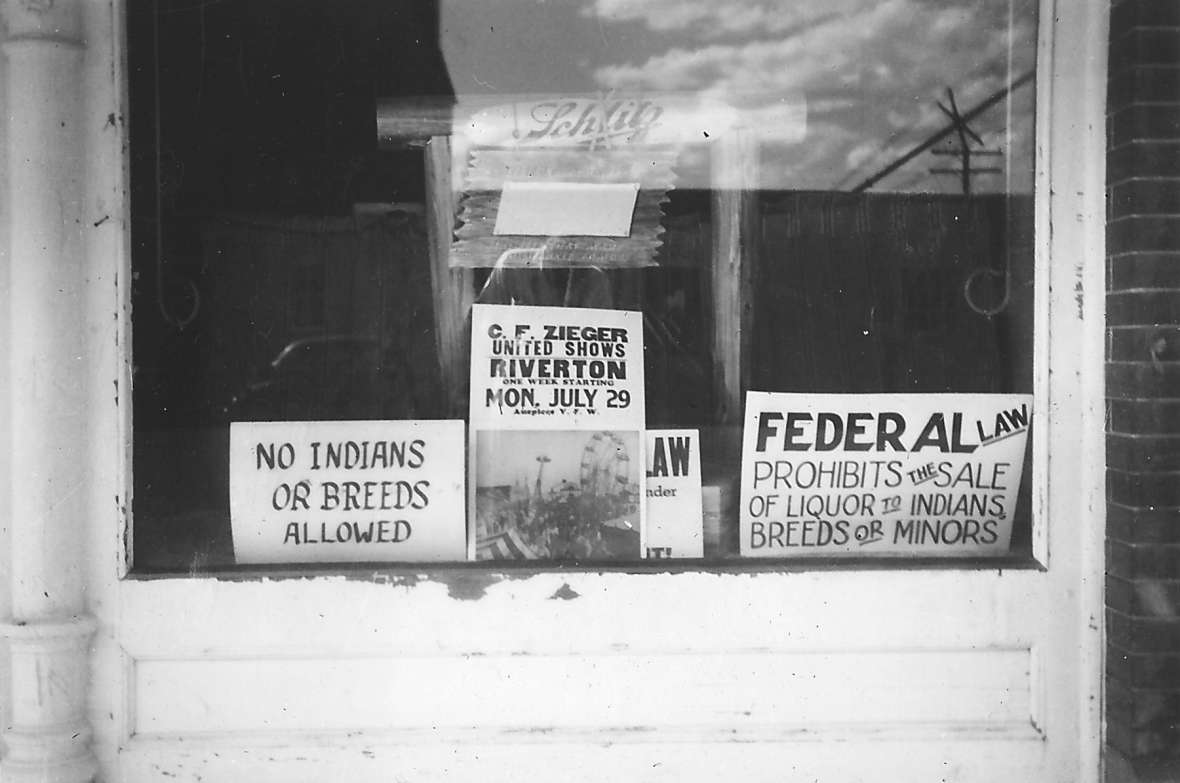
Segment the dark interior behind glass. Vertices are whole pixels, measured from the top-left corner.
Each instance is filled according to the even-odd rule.
[[[804,142],[765,151],[750,234],[749,354],[743,389],[815,392],[1032,392],[1033,310],[1032,81],[1035,2],[913,3],[951,21],[989,24],[974,39],[938,38],[942,49],[907,55],[901,42],[884,49],[862,27],[872,2],[814,15],[803,28],[715,28],[704,4],[684,3],[686,40],[675,38],[672,6],[595,20],[593,3],[512,1],[482,12],[468,0],[450,6],[395,0],[134,0],[129,3],[133,281],[134,567],[141,572],[215,570],[233,565],[228,506],[228,428],[231,421],[449,418],[447,382],[439,368],[425,204],[430,195],[420,146],[379,144],[375,118],[382,99],[452,99],[459,93],[549,93],[588,87],[602,90],[663,88],[657,66],[684,59],[685,83],[671,86],[690,93],[716,69],[749,67],[749,61],[684,58],[689,44],[760,52],[776,43],[814,46],[826,56],[861,42],[788,86],[806,97],[809,124]],[[632,270],[476,270],[470,281],[478,301],[495,303],[526,288],[537,302],[643,311],[648,426],[701,428],[705,482],[735,487],[740,460],[738,425],[719,414],[713,379],[721,362],[711,341],[714,208],[708,181],[688,178],[667,193],[656,265]],[[1027,467],[1012,549],[1029,552],[1029,471]],[[496,23],[519,26],[507,39],[494,38]],[[479,58],[499,57],[497,69],[479,69]],[[792,79],[767,70],[769,86]],[[777,4],[747,4],[771,15]],[[899,34],[882,21],[879,36]]]

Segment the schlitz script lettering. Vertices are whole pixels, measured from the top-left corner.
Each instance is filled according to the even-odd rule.
[[[665,109],[649,100],[623,99],[600,101],[571,99],[541,102],[533,106],[529,116],[539,127],[528,132],[521,141],[528,143],[542,143],[546,141],[571,140],[588,143],[625,137],[630,142],[640,142],[655,127]]]

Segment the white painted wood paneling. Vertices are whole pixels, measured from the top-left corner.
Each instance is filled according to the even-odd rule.
[[[1040,80],[1039,332],[1035,537],[1039,566],[1005,572],[954,567],[750,573],[490,575],[482,572],[275,579],[126,579],[123,561],[129,462],[128,261],[121,0],[87,2],[82,121],[88,130],[85,235],[89,288],[84,346],[95,376],[86,382],[90,463],[78,490],[86,496],[87,606],[97,619],[90,712],[102,781],[376,781],[669,780],[1075,783],[1096,782],[1100,715],[1102,451],[1102,109],[1106,9],[1094,3],[1042,3],[1045,49]],[[762,669],[810,673],[814,680],[764,677]]]
[[[705,738],[710,733],[780,739],[802,731],[822,732],[829,726],[898,730],[909,725],[943,726],[950,729],[1032,734],[1029,650],[892,651],[811,653],[758,651],[693,652],[671,650],[657,654],[489,655],[363,658],[154,660],[135,663],[135,736],[291,731],[308,733],[371,730],[414,731],[442,736],[455,731],[560,733],[601,729],[644,736]]]
[[[179,764],[202,743],[203,780],[240,779],[219,761],[224,754],[247,764],[262,747],[284,753],[284,744],[319,749],[275,768],[298,779],[308,769],[349,769],[362,748],[395,766],[393,759],[409,759],[436,774],[425,745],[521,744],[519,763],[535,774],[571,758],[587,764],[601,744],[681,744],[705,777],[720,773],[713,743],[739,742],[782,749],[804,743],[808,762],[824,770],[829,755],[859,760],[823,781],[858,780],[870,762],[886,780],[946,758],[946,740],[1007,749],[979,768],[993,771],[1022,758],[1025,772],[1047,770],[1045,672],[1044,617],[1053,610],[1046,571],[946,570],[918,572],[887,570],[741,574],[538,574],[516,578],[476,573],[417,579],[327,577],[270,581],[162,580],[122,583],[123,614],[141,619],[119,634],[126,658],[126,726],[116,767],[127,776],[145,758]],[[482,776],[487,770],[479,762],[462,773]]]

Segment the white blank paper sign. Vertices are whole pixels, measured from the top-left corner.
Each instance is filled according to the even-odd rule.
[[[494,228],[494,235],[629,237],[639,184],[634,183],[505,182]]]

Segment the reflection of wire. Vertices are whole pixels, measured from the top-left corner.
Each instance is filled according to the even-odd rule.
[[[945,126],[905,153],[886,166],[877,171],[853,188],[851,192],[862,192],[874,186],[877,182],[938,142],[955,130],[954,123]],[[1035,71],[1029,71],[1019,76],[1006,85],[983,100],[961,117],[963,123],[974,119],[1009,94],[1025,84],[1032,82],[1035,76]]]

